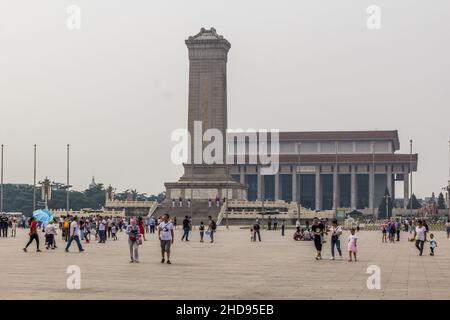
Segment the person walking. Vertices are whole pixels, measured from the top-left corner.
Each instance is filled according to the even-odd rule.
[[[350,231],[351,233],[349,237],[348,238],[348,246],[349,260],[347,261],[351,262],[352,260],[352,255],[353,253],[355,263],[357,260],[357,253],[358,249],[357,244],[357,240],[358,238],[355,233],[355,229],[353,227]]]
[[[165,263],[165,253],[167,257],[167,264],[171,264],[170,257],[170,248],[174,241],[174,232],[173,225],[169,220],[169,214],[164,214],[161,222],[158,227],[158,237],[160,241],[161,250],[162,258],[161,263]]]
[[[11,226],[11,237],[16,237],[17,223],[17,222],[16,218],[13,218]]]
[[[70,221],[69,216],[66,216],[63,223],[63,233],[62,231],[63,240],[68,241],[69,237]]]
[[[445,225],[447,234],[447,240],[450,236],[450,219],[448,219]]]
[[[150,233],[153,234],[155,233],[155,226],[156,222],[154,217],[151,217],[149,222],[150,226]]]
[[[200,242],[205,242],[203,241],[205,228],[203,221],[201,221],[200,224],[199,228],[200,236]]]
[[[315,259],[318,260],[322,259],[322,238],[324,231],[325,227],[323,223],[319,221],[319,220],[316,216],[313,220],[313,223],[311,227],[313,233],[314,239],[314,243],[316,250],[316,255]]]
[[[256,236],[258,236],[258,239],[260,243],[261,241],[260,230],[260,226],[258,218],[257,220],[254,226],[253,225],[254,235],[254,243],[256,240]]]
[[[39,248],[39,237],[37,232],[38,228],[38,224],[34,217],[31,217],[29,222],[30,228],[29,236],[29,240],[25,247],[23,249],[24,252],[27,252],[28,245],[29,246],[32,242],[34,240],[36,241],[37,251],[37,252],[41,252],[41,250]]]
[[[105,243],[106,239],[106,235],[107,221],[101,217],[99,217],[98,224],[98,229],[99,243]]]
[[[54,249],[56,248],[55,241],[55,236],[57,235],[55,223],[54,225],[54,220],[53,219],[49,224],[46,225],[45,230],[45,235],[46,249],[48,250],[49,248]]]
[[[107,225],[106,223],[107,238],[110,239],[111,237],[112,223],[112,219],[109,217],[107,217]]]
[[[423,224],[422,220],[418,220],[414,232],[415,245],[416,247],[419,251],[419,256],[422,256],[423,252],[424,244],[425,243],[427,239],[426,234],[427,236],[427,232],[426,228]]]
[[[75,216],[73,220],[70,225],[69,234],[69,240],[65,249],[65,252],[69,252],[69,248],[74,240],[77,244],[79,251],[79,252],[83,252],[84,250],[82,246],[80,241],[79,234],[80,230],[79,229],[78,218]]]
[[[141,236],[138,224],[136,220],[137,219],[132,218],[129,225],[127,226],[126,233],[128,236],[128,240],[130,256],[130,263],[139,263],[139,250],[138,250],[140,242],[140,238]]]
[[[282,220],[281,229],[281,235],[284,236],[285,236],[285,220]]]
[[[112,236],[113,240],[114,241],[118,240],[117,235],[118,229],[116,225],[116,223],[113,223],[111,231]]]
[[[268,218],[267,224],[268,226],[268,230],[271,230],[272,228],[272,219],[270,215]]]
[[[84,230],[81,231],[84,233],[84,238],[87,244],[88,243],[90,242],[91,230],[91,224],[90,219],[86,219],[84,226]]]
[[[278,222],[278,220],[276,216],[273,220],[273,230],[277,230]]]
[[[139,217],[138,220],[139,229],[140,233],[143,238],[144,241],[146,241],[145,232],[145,223],[143,218],[141,217]]]
[[[389,229],[388,227],[389,235],[389,239],[391,243],[395,243],[395,236],[397,232],[396,228],[396,224],[393,217],[389,223]]]
[[[7,216],[4,216],[0,217],[0,223],[2,235],[2,237],[8,237],[9,220]]]
[[[188,236],[189,238],[189,233],[191,229],[191,224],[188,216],[185,216],[185,219],[183,221],[183,235],[181,239],[181,241],[186,240],[184,241],[189,241]]]
[[[214,241],[214,234],[216,230],[217,226],[215,221],[213,220],[211,216],[208,216],[209,222],[208,226],[208,230],[210,234],[210,242],[213,243]]]
[[[173,225],[175,231],[177,228],[177,219],[175,216],[173,219]]]
[[[437,243],[434,237],[434,235],[432,232],[430,235],[429,245],[430,247],[430,255],[433,256],[435,255],[435,248],[437,247]]]
[[[387,226],[386,222],[383,222],[380,227],[382,232],[382,243],[387,243]]]
[[[338,225],[337,219],[332,221],[332,226],[330,227],[331,237],[331,256],[332,254],[331,260],[335,260],[335,246],[337,250],[341,259],[342,259],[342,254],[340,246],[340,237],[342,234],[342,227]]]

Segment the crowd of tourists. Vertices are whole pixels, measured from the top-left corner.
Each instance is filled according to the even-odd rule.
[[[41,252],[39,232],[43,234],[45,249],[50,250],[58,249],[57,242],[62,241],[64,249],[67,253],[75,242],[78,252],[84,252],[84,246],[94,240],[102,245],[108,241],[118,241],[118,233],[124,232],[128,241],[130,256],[130,263],[139,263],[139,248],[146,240],[146,234],[157,234],[161,248],[161,262],[171,264],[170,255],[170,249],[174,239],[174,231],[176,227],[176,218],[170,218],[168,214],[160,217],[119,217],[94,215],[85,217],[69,216],[62,216],[47,223],[39,222],[32,217],[28,220],[4,215],[0,217],[0,237],[7,237],[10,229],[9,235],[15,238],[17,228],[29,228],[29,240],[23,249],[26,253],[30,245],[35,242],[37,252]],[[306,220],[304,227],[297,219],[293,236],[293,241],[312,241],[315,249],[315,260],[323,260],[323,247],[329,240],[331,252],[330,260],[335,260],[337,255],[342,259],[341,239],[343,234],[343,226],[339,225],[337,220],[313,218],[311,224]],[[406,240],[414,243],[420,255],[423,255],[426,245],[429,247],[429,255],[435,256],[438,244],[426,221],[422,219],[399,219],[391,218],[381,222],[382,243],[394,243],[400,241],[402,232],[407,234]],[[286,220],[279,221],[277,217],[272,218],[269,216],[268,220],[258,219],[250,229],[250,242],[261,241],[261,231],[265,224],[267,230],[281,230],[281,236],[285,236]],[[207,240],[213,244],[217,225],[213,218],[209,216],[206,222],[201,221],[198,227],[200,242]],[[357,254],[359,250],[358,234],[359,228],[349,228],[349,234],[347,238],[347,245],[348,261],[357,261]],[[185,216],[182,225],[183,232],[180,241],[190,241],[189,237],[195,229],[191,217]],[[450,236],[450,219],[445,224],[448,239]]]
[[[176,218],[171,218],[166,214],[159,217],[122,217],[102,216],[98,215],[94,216],[64,216],[54,219],[47,223],[39,222],[32,216],[27,223],[29,227],[29,240],[23,249],[24,253],[28,251],[29,246],[35,243],[37,252],[41,252],[39,233],[43,234],[45,249],[50,250],[58,249],[57,242],[62,241],[64,244],[64,250],[68,253],[73,243],[75,243],[80,253],[85,250],[83,246],[93,241],[103,244],[109,241],[114,241],[118,240],[117,233],[125,232],[128,241],[130,254],[130,263],[139,263],[139,248],[146,240],[146,234],[157,234],[158,238],[160,242],[162,258],[161,263],[171,264],[170,255],[170,249],[174,239],[174,231],[176,228]],[[201,221],[198,227],[198,231],[200,236],[200,242],[204,242],[207,238],[212,244],[214,241],[214,236],[217,227],[216,223],[210,215],[206,222]],[[193,230],[192,218],[187,216],[183,221],[183,234],[180,241],[189,241],[189,237]]]
[[[400,241],[402,232],[407,233],[407,241],[414,243],[421,257],[423,254],[426,243],[429,248],[429,253],[432,257],[436,254],[437,242],[435,235],[431,233],[428,223],[423,219],[400,219],[393,218],[384,220],[380,223],[380,227],[382,234],[382,243],[394,243]],[[339,225],[337,220],[322,219],[316,218],[312,219],[312,225],[306,220],[304,226],[297,220],[293,237],[293,241],[313,241],[316,252],[315,259],[322,260],[323,245],[329,241],[330,245],[331,253],[330,259],[335,261],[336,251],[340,258],[343,258],[341,247],[341,237],[343,233],[343,226]],[[347,238],[347,243],[348,261],[357,261],[357,253],[359,250],[358,236],[359,224],[354,228],[349,228],[349,234]],[[261,241],[261,227],[264,223],[258,218],[256,222],[250,230],[250,241],[253,242],[257,240]],[[267,218],[267,230],[276,230],[275,219]],[[450,238],[450,218],[445,224],[447,238]],[[285,236],[285,221],[282,219],[282,236]]]

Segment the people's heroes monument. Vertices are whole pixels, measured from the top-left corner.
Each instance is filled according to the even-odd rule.
[[[185,42],[188,48],[189,58],[189,89],[188,112],[188,132],[193,142],[190,143],[188,161],[184,164],[184,175],[176,182],[165,183],[167,200],[180,198],[205,200],[217,198],[242,199],[247,199],[247,186],[234,180],[230,175],[226,164],[226,145],[225,141],[227,126],[227,55],[231,45],[223,36],[217,34],[214,28],[207,30],[203,28],[197,35],[189,37]],[[223,138],[220,143],[221,155],[219,151],[220,160],[213,164],[206,163],[203,157],[203,152],[211,142],[205,138],[204,133],[212,130],[220,133]],[[199,141],[201,146],[196,145]]]

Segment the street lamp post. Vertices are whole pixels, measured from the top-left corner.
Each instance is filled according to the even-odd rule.
[[[371,172],[372,177],[371,186],[372,192],[371,196],[372,200],[372,216],[375,217],[375,168],[375,145],[373,141],[372,144],[372,174]],[[375,218],[378,219],[378,218],[379,217]]]
[[[450,218],[450,139],[449,142],[449,177],[447,189],[447,200],[448,204],[447,204],[449,212],[448,215],[449,220]]]
[[[190,215],[192,218],[193,206],[193,184],[191,180],[190,186],[190,190],[191,188],[190,193]]]
[[[34,145],[34,149],[33,166],[34,164],[33,171],[33,207],[33,213],[36,209],[36,148],[37,148],[35,143]]]
[[[388,199],[392,197],[391,196],[387,194],[383,197],[385,198],[386,211],[386,215],[387,219],[390,219],[389,210],[389,204]]]
[[[71,145],[67,144],[67,177],[66,186],[67,184],[66,192],[66,208],[67,216],[69,213],[69,190],[70,186],[69,182],[70,178],[70,170],[69,172],[70,164],[70,146]]]
[[[229,229],[228,214],[228,206],[229,188],[229,166],[230,165],[226,164],[227,174],[226,195],[226,198],[224,203],[223,205],[225,206],[226,210],[225,215],[226,213],[226,229]]]
[[[338,168],[338,163],[339,141],[336,141],[335,148],[335,162],[334,173],[336,177],[336,183],[335,185],[333,184],[333,193],[337,195],[333,197],[334,205],[334,215],[336,219],[337,217],[338,209],[339,195],[337,190],[339,183],[339,179],[338,173],[339,175]],[[334,189],[335,187],[336,189],[335,191]]]
[[[412,155],[413,141],[411,138],[410,143],[410,162],[409,166],[410,174],[410,214],[412,218],[413,212],[412,198],[413,192],[413,183],[412,178],[413,180],[412,167]]]
[[[301,142],[298,142],[298,168],[299,174],[298,178],[299,180],[297,184],[298,188],[298,221],[300,221],[301,211],[301,189],[300,191],[301,185]]]
[[[3,164],[4,166],[3,160],[4,150],[4,146],[2,143],[1,147],[1,151],[0,162],[1,162],[0,169],[0,213],[3,213],[3,198],[4,194],[3,185],[3,177],[4,179],[3,172]]]

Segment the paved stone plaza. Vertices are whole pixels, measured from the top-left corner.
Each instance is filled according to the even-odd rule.
[[[406,241],[406,233],[402,233],[403,238],[400,243],[384,244],[380,243],[381,233],[372,231],[360,232],[360,260],[356,263],[347,262],[347,253],[344,260],[330,261],[329,241],[325,246],[324,261],[315,261],[313,242],[296,242],[292,240],[292,230],[287,230],[287,236],[281,238],[280,231],[262,231],[263,242],[250,243],[249,229],[233,227],[229,230],[219,227],[216,244],[200,243],[198,232],[194,231],[191,242],[180,242],[181,230],[176,230],[176,241],[173,247],[172,265],[160,264],[159,243],[153,234],[140,248],[141,264],[129,264],[128,246],[124,232],[119,235],[119,241],[110,241],[102,245],[95,242],[85,245],[85,253],[78,253],[74,243],[70,253],[64,253],[62,239],[57,238],[58,249],[36,253],[34,243],[30,246],[28,254],[21,251],[27,240],[26,232],[19,229],[17,238],[0,238],[0,299],[450,299],[450,241],[443,232],[435,232],[438,244],[437,255],[430,257],[428,246],[423,257],[419,257],[413,244]],[[70,265],[78,265],[81,269],[81,290],[68,290],[66,286],[66,268]],[[368,290],[366,284],[367,276],[366,270],[369,265],[378,265],[381,269],[381,290]],[[43,241],[42,233],[39,240]]]

